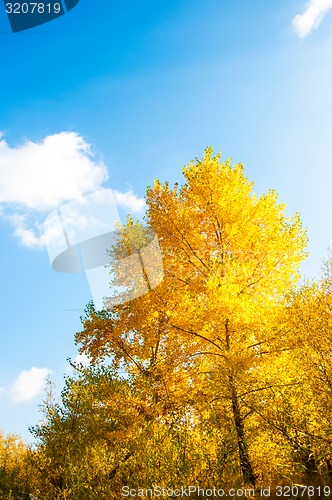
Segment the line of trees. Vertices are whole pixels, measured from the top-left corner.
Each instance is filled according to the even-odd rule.
[[[51,390],[45,402],[43,423],[32,428],[37,444],[32,450],[12,442],[9,448],[10,460],[6,462],[6,439],[2,437],[0,471],[0,491],[19,499],[30,493],[41,499],[102,499],[121,498],[122,488],[178,487],[182,485],[218,486],[224,489],[245,486],[257,487],[284,483],[329,484],[332,474],[332,354],[331,343],[332,267],[328,258],[321,278],[311,282],[300,282],[300,264],[306,257],[307,238],[298,214],[287,218],[274,190],[258,197],[253,191],[253,184],[245,177],[242,165],[223,162],[207,148],[203,159],[191,163],[183,169],[185,184],[181,187],[156,182],[148,188],[146,222],[158,235],[165,275],[158,287],[137,298],[97,312],[91,303],[86,308],[82,331],[75,335],[79,350],[91,358],[90,367],[76,366],[75,375],[66,378],[60,401],[54,400]],[[116,263],[127,252],[140,252],[145,242],[142,225],[130,218],[120,230],[117,244],[109,251],[113,257],[111,285],[124,284],[132,297],[138,283]]]

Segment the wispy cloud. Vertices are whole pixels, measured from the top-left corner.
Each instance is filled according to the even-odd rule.
[[[322,20],[330,9],[332,9],[332,0],[310,0],[307,4],[304,13],[295,16],[292,22],[294,29],[296,33],[300,38],[304,38],[309,35],[312,30],[318,27]]]
[[[41,142],[33,142],[28,140],[18,146],[11,147],[0,131],[0,215],[10,221],[14,228],[14,233],[25,246],[32,248],[44,247],[46,243],[43,231],[43,220],[48,213],[67,201],[82,201],[85,195],[103,189],[105,182],[108,178],[108,172],[102,160],[93,154],[91,146],[79,134],[72,132],[63,132],[47,136]],[[131,191],[125,192],[114,191],[114,196],[118,205],[134,213],[141,213],[144,209],[145,204],[143,199],[139,198]]]
[[[10,388],[9,392],[12,401],[16,403],[26,402],[32,400],[36,396],[40,394],[44,389],[47,376],[52,372],[47,368],[40,368],[32,367],[31,370],[25,370],[20,373],[15,381]]]

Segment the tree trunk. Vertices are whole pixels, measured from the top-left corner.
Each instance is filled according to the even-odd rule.
[[[243,475],[244,483],[251,485],[255,487],[256,478],[253,469],[252,465],[249,458],[247,442],[246,443],[245,435],[243,419],[241,415],[235,383],[232,375],[230,375],[229,380],[231,392],[231,397],[233,414],[237,438],[241,470]]]
[[[232,373],[228,376],[231,394],[231,398],[233,415],[237,437],[240,465],[244,481],[244,484],[248,484],[255,487],[256,479],[251,462],[250,462],[247,443],[245,437],[244,424],[240,409],[235,381]],[[230,351],[230,337],[229,320],[226,318],[225,325],[225,338],[227,351]]]

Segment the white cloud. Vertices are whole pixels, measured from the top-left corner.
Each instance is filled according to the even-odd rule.
[[[44,390],[47,376],[52,372],[47,368],[40,368],[32,367],[29,371],[25,370],[20,373],[15,381],[12,385],[10,389],[10,395],[13,402],[18,403],[22,402],[29,401],[39,394]]]
[[[306,4],[306,9],[303,14],[295,16],[292,22],[295,31],[300,38],[305,38],[313,29],[317,28],[327,13],[332,7],[332,0],[311,0]]]
[[[113,191],[114,198],[117,204],[123,208],[128,210],[136,214],[142,213],[146,207],[146,204],[143,198],[137,197],[132,191],[124,192],[115,191]]]
[[[89,367],[91,363],[91,361],[90,357],[85,354],[81,354],[77,353],[73,358],[69,358],[70,362],[71,363],[67,363],[64,367],[65,372],[69,375],[72,376],[74,375],[75,371],[72,365],[80,365],[80,364],[85,368]]]
[[[19,238],[22,244],[27,247],[32,248],[40,248],[44,247],[46,243],[42,225],[39,220],[35,220],[35,217],[28,216],[28,214],[15,214],[13,215],[7,215],[6,218],[11,222],[14,227],[14,235]]]
[[[39,143],[26,141],[23,145],[11,148],[3,138],[0,142],[0,203],[7,203],[18,204],[32,210],[50,210],[67,200],[75,200],[80,199],[86,193],[99,189],[102,184],[108,177],[106,168],[103,163],[95,160],[90,147],[81,136],[73,132],[61,132],[61,133],[48,136]]]
[[[85,354],[77,354],[73,360],[74,364],[81,364],[85,367],[87,367],[90,365],[91,361],[91,359]]]
[[[46,242],[43,230],[43,221],[48,213],[68,201],[82,201],[84,196],[102,189],[104,183],[108,177],[107,169],[102,161],[97,159],[91,151],[91,147],[79,134],[72,132],[66,132],[50,135],[39,142],[25,141],[22,145],[11,147],[0,132],[0,216],[5,217],[10,221],[14,228],[14,235],[19,238],[23,245],[32,248],[40,248],[45,246]],[[131,191],[125,192],[113,191],[114,196],[118,205],[135,213],[140,213],[144,210],[145,202]]]

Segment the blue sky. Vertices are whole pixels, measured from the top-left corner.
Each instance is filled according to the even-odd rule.
[[[30,441],[27,427],[39,421],[38,407],[44,398],[43,381],[47,373],[60,390],[64,374],[68,371],[67,356],[75,357],[74,333],[80,329],[79,315],[92,296],[84,275],[61,274],[52,270],[40,226],[46,216],[61,204],[99,189],[112,187],[121,213],[142,214],[145,189],[156,178],[182,183],[181,167],[196,157],[201,157],[207,145],[244,164],[246,175],[255,182],[256,192],[266,192],[268,188],[276,188],[289,216],[298,210],[308,231],[310,256],[301,269],[307,277],[317,276],[332,236],[330,217],[332,206],[331,188],[332,102],[332,0],[262,2],[258,1],[178,0],[112,2],[108,0],[90,1],[82,0],[72,11],[51,23],[12,35],[3,7],[0,11],[1,70],[0,89],[0,189],[1,273],[0,427],[5,432],[17,432]]]

